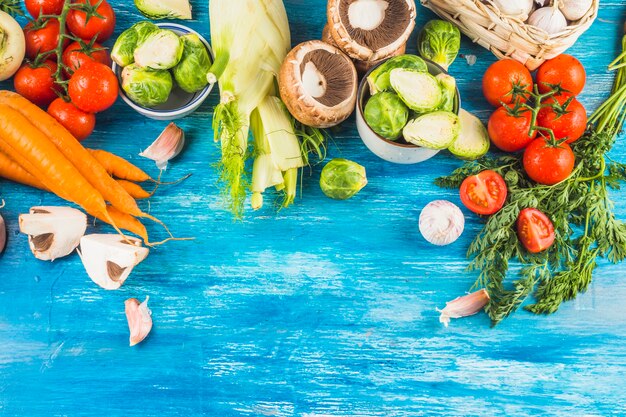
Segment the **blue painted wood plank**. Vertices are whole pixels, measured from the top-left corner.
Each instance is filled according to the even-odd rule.
[[[447,329],[438,324],[436,308],[467,290],[476,276],[465,272],[467,246],[482,224],[467,211],[467,229],[461,240],[448,248],[432,248],[419,235],[416,222],[421,208],[436,197],[460,203],[456,193],[435,188],[433,178],[448,173],[461,162],[444,153],[425,163],[409,167],[387,164],[369,153],[358,137],[353,118],[334,131],[328,157],[348,157],[366,166],[370,183],[354,200],[334,202],[323,196],[317,184],[321,167],[316,165],[303,179],[303,197],[291,208],[277,213],[270,206],[248,216],[237,224],[221,206],[213,167],[219,153],[210,130],[215,94],[196,113],[180,122],[188,137],[188,147],[166,173],[166,180],[193,173],[182,185],[162,188],[145,208],[168,223],[176,235],[197,237],[194,241],[173,243],[154,250],[118,292],[105,292],[90,282],[76,256],[47,264],[31,258],[25,237],[18,234],[17,216],[37,204],[64,204],[54,196],[1,181],[0,194],[8,203],[2,212],[9,226],[10,242],[0,262],[0,416],[149,416],[153,415],[268,416],[534,415],[577,416],[626,415],[626,395],[622,388],[626,375],[626,265],[600,265],[591,290],[550,317],[535,317],[522,311],[492,330],[484,314],[457,321]],[[586,66],[590,79],[581,101],[592,110],[608,95],[612,76],[604,69],[618,51],[618,33],[626,12],[623,0],[603,0],[599,19],[571,50]],[[166,125],[140,117],[120,100],[112,109],[98,116],[98,126],[87,146],[112,150],[155,174],[153,164],[137,156]],[[460,59],[450,68],[458,81],[465,107],[486,120],[490,110],[480,95],[480,79],[494,56],[464,38],[462,53],[479,57],[474,67]],[[294,44],[320,36],[325,17],[323,0],[287,0]],[[123,300],[150,295],[155,324],[148,341],[135,348],[129,348]],[[117,34],[141,18],[130,1],[113,0],[118,17]],[[208,36],[208,2],[193,2],[195,19],[188,25]],[[621,192],[614,194],[618,216],[626,219],[626,196]],[[612,152],[615,159],[626,160],[623,137]],[[434,15],[420,6],[417,27],[421,26]],[[165,235],[156,225],[150,225],[151,233]],[[98,224],[89,231],[110,231]],[[413,35],[408,50],[416,50]]]

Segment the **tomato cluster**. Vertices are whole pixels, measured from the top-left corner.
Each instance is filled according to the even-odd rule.
[[[14,76],[14,87],[17,92],[39,106],[48,108],[48,112],[67,128],[77,139],[82,140],[92,133],[95,123],[95,113],[103,111],[112,106],[117,98],[119,88],[117,78],[109,67],[111,63],[107,50],[100,44],[112,36],[115,26],[115,13],[107,0],[73,0],[68,9],[64,9],[65,0],[25,0],[26,9],[33,18],[24,28],[27,60]]]

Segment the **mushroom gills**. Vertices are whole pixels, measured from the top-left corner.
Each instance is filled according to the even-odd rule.
[[[306,54],[300,66],[303,88],[306,93],[323,105],[329,107],[333,107],[349,99],[353,88],[352,81],[352,72],[351,63],[341,55],[320,49],[310,51]]]
[[[381,25],[385,18],[385,13],[389,6],[389,2],[382,0],[357,0],[350,4],[348,8],[348,14],[350,25],[354,28],[370,31],[375,29]]]

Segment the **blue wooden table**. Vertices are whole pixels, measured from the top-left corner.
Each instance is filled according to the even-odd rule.
[[[196,114],[179,122],[188,134],[188,146],[167,172],[167,180],[194,173],[180,186],[162,188],[150,202],[151,213],[167,222],[177,236],[196,236],[195,241],[171,243],[154,250],[119,291],[106,292],[90,281],[76,255],[51,263],[36,261],[29,252],[26,237],[18,233],[17,216],[35,205],[64,205],[53,195],[0,181],[0,195],[7,201],[2,213],[8,224],[10,243],[0,262],[0,416],[287,416],[518,415],[593,416],[626,415],[626,265],[599,267],[590,291],[546,318],[520,311],[492,330],[485,314],[453,322],[448,329],[439,324],[436,308],[468,290],[476,276],[465,272],[467,246],[482,224],[467,211],[467,228],[461,240],[446,249],[430,246],[418,235],[417,220],[421,208],[433,199],[445,198],[460,204],[456,193],[435,188],[433,180],[461,164],[445,152],[422,165],[402,166],[386,163],[369,153],[357,136],[353,118],[334,131],[328,157],[350,158],[366,166],[370,183],[356,198],[342,203],[325,198],[318,186],[320,165],[304,177],[302,198],[291,208],[276,213],[271,204],[237,224],[221,206],[213,166],[219,155],[210,130],[215,93]],[[625,0],[603,0],[598,20],[570,51],[586,65],[590,79],[581,101],[592,110],[607,96],[612,78],[605,68],[618,52],[618,35],[626,13]],[[166,125],[143,118],[119,100],[113,108],[98,116],[97,130],[85,144],[119,153],[156,175],[154,164],[137,156]],[[461,58],[450,68],[460,85],[464,107],[486,120],[490,111],[480,93],[480,79],[494,56],[464,39],[461,53],[478,55],[477,63],[471,67]],[[286,0],[294,43],[320,37],[325,20],[324,0]],[[145,343],[129,349],[124,299],[149,295],[155,326]],[[112,1],[118,16],[116,35],[141,18],[130,1]],[[195,19],[190,26],[209,36],[207,1],[193,1]],[[614,194],[618,216],[626,218],[626,196]],[[435,16],[419,6],[418,28]],[[620,140],[612,155],[626,161],[626,147]],[[111,232],[99,224],[88,232]],[[408,48],[415,52],[415,37]]]

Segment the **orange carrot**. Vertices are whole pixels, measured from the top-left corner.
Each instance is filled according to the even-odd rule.
[[[0,177],[17,183],[26,185],[43,190],[47,190],[47,188],[36,178],[24,169],[24,168],[14,161],[4,153],[0,151]]]
[[[139,185],[133,182],[125,180],[117,179],[117,183],[124,188],[129,195],[136,199],[145,199],[150,198],[153,194],[145,190]]]
[[[157,182],[142,170],[123,158],[106,151],[102,150],[88,149],[93,156],[105,169],[109,174],[117,178],[130,181],[137,182],[152,181]]]

